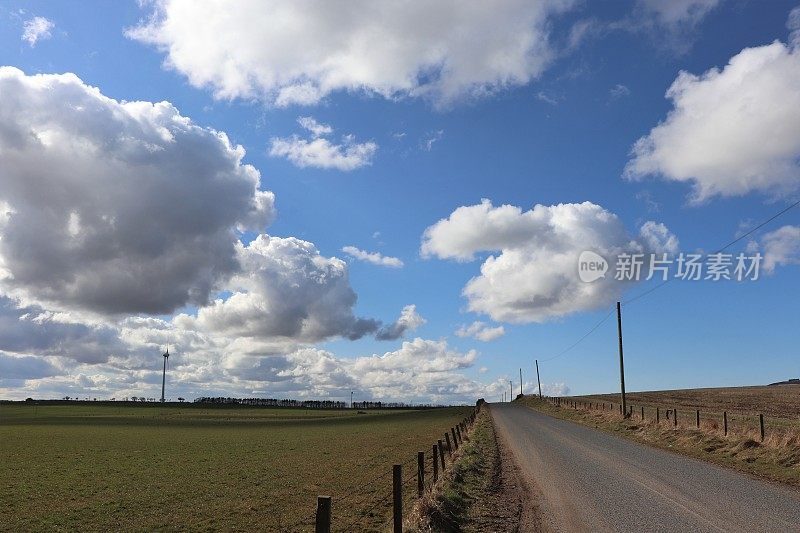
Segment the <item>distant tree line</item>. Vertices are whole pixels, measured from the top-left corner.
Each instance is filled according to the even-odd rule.
[[[265,407],[289,407],[304,408],[327,409],[342,409],[348,407],[347,403],[342,401],[322,400],[307,400],[303,401],[287,399],[259,398],[208,397],[200,397],[194,400],[194,403],[221,405],[245,405]]]
[[[193,401],[197,404],[230,405],[243,405],[265,407],[285,407],[319,409],[344,409],[351,406],[346,402],[330,400],[301,400],[266,398],[245,398],[223,397],[199,397]],[[362,401],[353,403],[352,408],[363,410],[372,409],[425,408],[440,407],[430,404],[411,404],[400,402]]]

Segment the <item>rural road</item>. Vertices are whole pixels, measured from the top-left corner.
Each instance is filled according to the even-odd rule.
[[[515,404],[492,404],[491,409],[499,434],[503,437],[528,484],[538,493],[534,496],[540,504],[544,526],[556,531],[632,531],[639,532],[662,531],[800,531],[800,492],[706,463],[642,445],[567,421],[554,418]]]

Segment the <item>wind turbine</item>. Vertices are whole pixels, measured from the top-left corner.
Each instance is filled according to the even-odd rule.
[[[165,402],[165,384],[166,372],[167,364],[169,356],[169,347],[167,346],[166,352],[163,354],[164,362],[162,378],[162,392],[160,402],[163,403]]]

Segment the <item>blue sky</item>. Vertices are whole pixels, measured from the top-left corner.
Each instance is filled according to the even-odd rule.
[[[230,373],[214,375],[212,388],[204,388],[188,347],[176,359],[175,388],[185,394],[228,393],[232,395],[313,394],[341,397],[352,387],[366,395],[418,401],[459,401],[475,395],[499,395],[501,381],[517,378],[520,366],[530,384],[534,358],[547,359],[574,343],[606,314],[615,298],[559,315],[512,321],[469,309],[469,298],[462,293],[488,256],[497,256],[503,247],[475,248],[476,260],[460,262],[435,253],[425,258],[420,248],[425,230],[463,206],[476,206],[484,199],[521,208],[590,202],[614,214],[633,238],[647,220],[661,223],[680,240],[680,251],[714,250],[796,200],[800,179],[798,138],[779,140],[774,162],[757,153],[762,168],[781,168],[785,174],[775,185],[759,186],[759,176],[745,176],[745,190],[734,190],[719,160],[738,155],[728,133],[751,128],[739,115],[719,122],[719,137],[699,135],[692,147],[712,161],[695,163],[701,178],[669,178],[671,162],[634,180],[623,177],[636,141],[667,120],[676,103],[664,95],[682,71],[700,76],[715,67],[722,69],[743,50],[780,41],[787,51],[786,100],[756,105],[786,107],[786,121],[794,121],[790,103],[800,94],[798,63],[787,22],[795,2],[697,1],[668,14],[644,2],[568,2],[548,10],[533,37],[548,41],[547,61],[515,82],[482,84],[480,95],[426,96],[389,84],[391,96],[379,85],[334,86],[313,102],[281,104],[268,92],[281,86],[256,83],[250,94],[220,95],[220,82],[191,82],[212,67],[204,63],[220,51],[202,50],[184,64],[171,62],[169,49],[124,31],[148,25],[173,46],[194,46],[190,36],[147,21],[162,7],[161,17],[181,17],[187,11],[170,11],[169,3],[139,6],[136,2],[0,2],[0,64],[19,68],[25,75],[74,73],[86,85],[117,101],[169,102],[197,126],[221,131],[247,151],[242,162],[260,171],[260,189],[274,192],[277,214],[264,233],[281,238],[295,237],[313,244],[323,257],[345,259],[350,284],[357,298],[352,314],[391,323],[405,306],[414,304],[424,323],[387,342],[369,334],[351,341],[338,332],[303,338],[271,353],[245,350],[259,362],[246,378],[223,355],[211,356],[202,348],[203,366],[226,365]],[[624,309],[627,386],[631,390],[760,384],[799,376],[795,331],[798,312],[798,241],[780,241],[791,252],[757,282],[673,282]],[[1,395],[18,398],[34,394],[103,396],[156,395],[159,361],[148,371],[145,356],[164,337],[152,332],[134,340],[125,336],[125,357],[107,358],[123,349],[112,342],[101,357],[87,358],[62,350],[36,348],[56,340],[0,345],[7,374],[20,378],[0,380]],[[615,321],[610,319],[570,352],[539,366],[549,390],[576,394],[614,391],[618,385]],[[350,170],[297,165],[288,158],[269,154],[274,139],[315,138],[298,124],[298,117],[311,117],[334,130],[322,137],[335,144],[374,142],[377,148],[361,167]],[[9,309],[71,313],[70,323],[114,331],[126,317],[41,291],[41,285],[22,286],[11,280],[4,287]],[[346,363],[325,368],[348,373],[348,379],[285,387],[291,371],[273,381],[256,375],[273,357],[303,349],[321,350]],[[380,386],[384,378],[347,362],[396,351],[400,366],[382,369],[418,383],[416,387]],[[792,210],[732,248],[768,250],[764,236],[785,226],[800,227],[800,209]],[[130,316],[158,318],[160,331],[176,327],[172,317],[182,312],[193,318],[203,304],[188,300],[164,312],[132,309]],[[400,259],[405,266],[395,269],[356,260],[341,251],[346,245]],[[478,320],[506,334],[487,343],[454,332]],[[53,26],[34,43],[21,39],[26,21],[44,16]],[[448,359],[450,353],[458,361],[435,379],[414,374],[413,367]],[[678,141],[705,125],[674,126],[663,150],[679,159]],[[441,343],[417,360],[404,354],[403,339]],[[244,27],[233,51],[247,57],[246,46],[265,46]],[[692,202],[693,185],[710,183],[723,191]],[[698,83],[686,90],[711,102],[729,101],[732,94],[708,95]],[[790,136],[798,133],[773,121],[752,129]],[[451,375],[464,379],[464,387],[450,390],[437,380]],[[643,282],[624,289],[624,300],[649,288]],[[425,81],[428,74],[417,72],[416,89],[442,86]],[[760,72],[756,66],[749,74],[758,101]],[[225,299],[237,288],[229,285],[209,295]],[[239,237],[248,245],[262,229],[250,229]],[[274,72],[292,68],[290,51],[287,62],[275,61]],[[290,46],[314,49],[299,36]],[[13,372],[24,363],[42,372]],[[773,84],[763,88],[765,101],[775,95]],[[205,24],[200,13],[184,27]],[[772,144],[773,139],[758,137],[752,143]],[[269,16],[266,6],[251,16]],[[241,335],[225,334],[226,343]]]

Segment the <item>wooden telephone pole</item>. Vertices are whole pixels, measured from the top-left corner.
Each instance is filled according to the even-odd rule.
[[[542,396],[541,385],[540,380],[538,362],[538,358],[536,361],[535,359],[536,367],[537,377],[538,391],[539,397],[541,400]]]
[[[617,312],[618,332],[619,350],[620,372],[621,398],[622,411],[624,417],[628,417],[625,388],[624,363],[623,350],[622,324],[621,311],[621,303],[617,301]]]
[[[520,395],[523,395],[523,385],[522,374],[522,370],[520,367],[519,371],[520,375]]]

